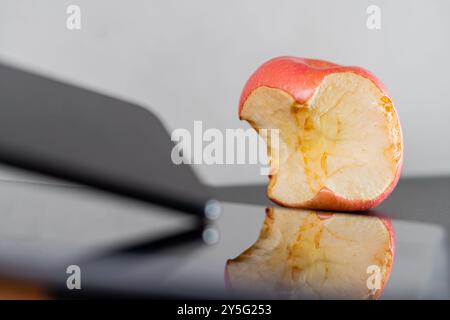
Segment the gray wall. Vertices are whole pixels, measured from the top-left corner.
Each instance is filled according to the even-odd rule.
[[[42,0],[38,1],[0,0],[0,60],[12,62],[72,82],[137,102],[152,109],[161,116],[169,129],[183,127],[192,129],[194,120],[203,119],[205,127],[229,128],[248,127],[237,119],[237,103],[243,83],[252,71],[260,64],[273,56],[290,55],[327,59],[338,63],[363,66],[378,75],[390,90],[395,101],[402,123],[406,148],[404,176],[450,174],[450,104],[446,95],[450,92],[448,76],[450,72],[450,2],[442,0],[362,1],[280,1],[242,0],[214,1],[210,0],[172,1]],[[259,166],[204,166],[196,167],[203,180],[215,184],[240,183],[266,180],[258,174]],[[66,7],[70,4],[80,5],[82,12],[82,30],[69,32],[66,27]],[[366,9],[372,3],[381,7],[381,30],[368,30],[366,26]]]

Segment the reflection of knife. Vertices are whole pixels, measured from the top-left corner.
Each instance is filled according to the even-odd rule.
[[[108,297],[113,298],[150,297],[153,289],[155,295],[163,293],[165,288],[164,281],[168,277],[193,254],[205,246],[205,230],[212,228],[200,223],[195,223],[184,231],[168,234],[160,237],[145,239],[124,245],[111,247],[89,255],[79,260],[78,264],[83,274],[84,290],[67,290],[65,277],[56,280],[49,289],[52,295],[58,298],[103,298]],[[139,272],[140,266],[145,266],[145,280]],[[124,273],[133,275],[126,278],[120,276]],[[147,286],[151,282],[151,289]]]
[[[172,143],[166,129],[155,115],[141,107],[126,102],[18,70],[0,64],[0,161],[12,165],[84,184],[119,194],[150,202],[196,215],[216,217],[219,211],[219,204],[213,200],[207,189],[198,179],[191,168],[186,165],[175,165],[171,160]]]
[[[157,238],[154,237],[124,246],[111,248],[86,257],[79,262],[80,267],[83,271],[83,290],[67,290],[64,276],[51,279],[38,279],[30,280],[14,278],[0,278],[0,299],[32,299],[103,298],[107,297],[114,298],[122,297],[127,298],[149,297],[148,293],[140,295],[138,290],[127,288],[123,290],[117,290],[115,280],[120,271],[132,267],[133,263],[148,259],[155,255],[154,263],[148,264],[148,268],[156,269],[154,265],[159,265],[160,273],[154,277],[160,279],[168,275],[171,268],[176,267],[173,263],[173,259],[167,262],[157,254],[177,249],[178,254],[171,256],[183,260],[197,249],[204,245],[205,230],[211,227],[195,222],[190,228],[182,232],[174,233]],[[104,290],[108,283],[112,285],[110,289]],[[65,270],[64,265],[54,270]],[[104,279],[109,277],[110,282]],[[60,273],[54,272],[55,276]]]

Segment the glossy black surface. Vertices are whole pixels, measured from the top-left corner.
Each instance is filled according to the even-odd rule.
[[[175,297],[262,297],[260,292],[231,292],[226,288],[224,274],[226,261],[238,256],[258,239],[266,214],[266,206],[240,203],[233,197],[234,202],[223,202],[223,214],[214,225],[199,225],[197,220],[187,216],[170,214],[161,208],[96,192],[81,187],[17,182],[0,182],[0,216],[2,220],[0,231],[0,270],[1,274],[42,279],[63,296],[105,294],[111,295]],[[397,252],[390,279],[382,296],[385,299],[449,298],[448,263],[448,197],[441,192],[449,183],[449,179],[406,179],[399,186],[394,195],[382,207],[390,206],[389,211],[380,208],[377,212],[391,216],[396,236]],[[70,264],[78,264],[83,272],[83,290],[79,292],[69,291],[65,288],[66,275],[65,268]],[[403,194],[411,194],[413,189],[430,192],[429,197],[435,201],[434,207],[443,210],[439,212],[427,208],[426,204],[414,206],[408,202],[420,200],[406,197],[400,203],[397,198]]]
[[[450,175],[446,177],[402,178],[393,192],[383,203],[378,206],[375,210],[383,212],[393,218],[426,222],[439,224],[450,230]],[[273,204],[266,196],[266,185],[245,185],[240,186],[213,187],[213,192],[217,199],[224,201],[261,205],[266,206],[272,206]]]

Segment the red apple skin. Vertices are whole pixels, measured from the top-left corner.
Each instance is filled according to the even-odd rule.
[[[311,98],[317,88],[326,76],[334,73],[351,72],[359,75],[371,80],[392,103],[394,112],[398,119],[398,115],[393,102],[386,88],[377,77],[368,71],[362,68],[353,66],[342,66],[328,61],[287,56],[273,58],[262,65],[253,73],[244,86],[239,103],[239,116],[241,119],[241,113],[246,100],[251,93],[256,89],[262,86],[280,89],[291,95],[298,103],[303,104]],[[273,198],[270,199],[281,206],[310,209],[332,208],[337,211],[364,211],[376,206],[386,199],[392,192],[399,181],[403,165],[403,137],[399,119],[398,124],[401,144],[401,154],[398,163],[395,176],[392,182],[381,195],[374,199],[360,200],[352,200],[341,197],[329,189],[325,187],[320,190],[314,198],[302,204],[294,205],[284,203]],[[269,176],[269,180],[273,177]]]

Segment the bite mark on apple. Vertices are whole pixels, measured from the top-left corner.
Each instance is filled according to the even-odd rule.
[[[366,71],[356,67],[343,67],[326,62],[320,63],[316,60],[283,57],[263,65],[250,79],[243,91],[240,107],[240,118],[247,121],[255,128],[276,128],[280,130],[280,159],[269,178],[268,195],[272,200],[284,206],[331,210],[365,210],[378,204],[392,191],[398,180],[401,168],[403,143],[399,121],[392,103],[378,79]],[[277,71],[277,62],[281,68],[272,76],[283,80],[278,81],[268,77],[271,72]],[[296,99],[306,96],[306,91],[309,98]],[[287,70],[291,70],[289,74],[283,74]],[[376,108],[377,104],[383,108]]]

